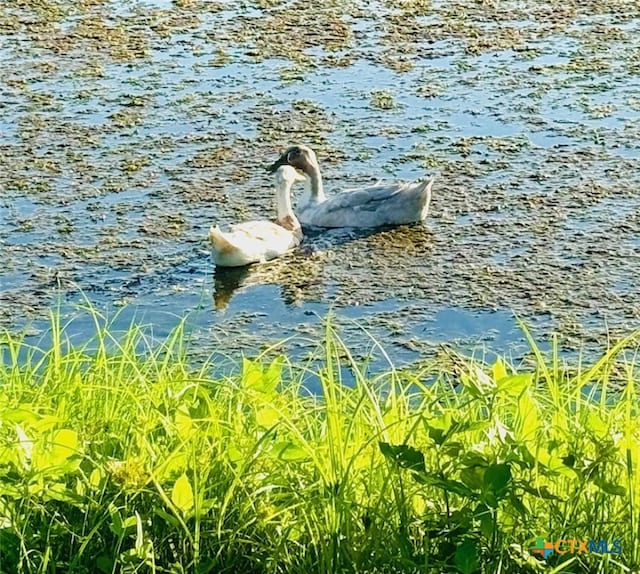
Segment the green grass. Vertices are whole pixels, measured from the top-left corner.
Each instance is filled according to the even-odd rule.
[[[535,363],[516,367],[501,359],[490,365],[448,352],[428,365],[371,376],[351,358],[348,349],[327,320],[326,339],[319,343],[320,361],[293,366],[283,356],[242,359],[240,375],[213,379],[211,365],[192,368],[188,360],[188,339],[181,326],[161,344],[150,339],[143,328],[132,326],[124,336],[115,337],[96,315],[97,336],[83,346],[70,344],[57,316],[52,317],[52,346],[40,353],[15,334],[0,335],[0,572],[234,572],[243,573],[434,572],[490,573],[577,572],[637,572],[640,561],[640,422],[634,358],[636,334],[607,349],[594,364],[566,367],[553,350],[548,358],[531,341]],[[538,536],[548,540],[607,541],[611,551],[618,540],[622,553],[553,552],[545,561],[528,552]],[[323,392],[313,396],[301,386],[312,364]],[[344,386],[339,377],[345,366],[352,371],[356,384]],[[570,551],[570,541],[558,547]]]

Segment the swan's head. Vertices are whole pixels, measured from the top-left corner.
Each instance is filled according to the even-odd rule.
[[[308,146],[302,145],[296,145],[288,148],[272,165],[267,168],[270,173],[275,172],[280,166],[289,165],[307,174],[318,168],[318,163],[316,155]]]
[[[289,165],[282,165],[275,170],[275,180],[278,188],[285,188],[290,187],[293,183],[306,181],[306,178],[293,167]]]

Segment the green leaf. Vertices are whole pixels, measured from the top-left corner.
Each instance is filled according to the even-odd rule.
[[[608,425],[602,419],[600,416],[593,412],[589,412],[586,423],[587,428],[589,429],[600,438],[604,438],[608,436],[609,432]]]
[[[486,454],[472,450],[461,453],[459,453],[458,460],[463,467],[476,467],[478,466],[485,467],[489,465]]]
[[[465,467],[460,472],[460,480],[468,487],[474,490],[479,491],[481,490],[484,484],[484,468],[480,467]]]
[[[454,559],[457,569],[463,574],[471,574],[477,570],[479,566],[479,559],[477,547],[474,542],[470,540],[466,540],[457,548]]]
[[[94,489],[99,489],[103,482],[104,478],[104,474],[101,468],[97,467],[91,471],[89,478],[89,485]]]
[[[515,425],[515,435],[518,442],[524,442],[535,441],[537,436],[540,425],[537,406],[531,397],[529,393],[522,393],[518,400],[518,406],[517,417]]]
[[[509,465],[503,464],[495,464],[488,467],[485,471],[483,481],[482,498],[489,507],[493,508],[497,508],[501,499],[503,499],[508,491],[508,487],[511,481],[511,473]]]
[[[438,487],[450,493],[453,493],[468,498],[476,499],[477,495],[463,483],[458,481],[445,479],[426,473],[415,473],[413,476],[416,481],[421,484]]]
[[[509,464],[495,464],[490,466],[485,470],[484,477],[484,486],[485,490],[492,493],[498,498],[502,498],[508,489],[512,479],[511,470]]]
[[[529,512],[527,508],[524,504],[521,496],[518,496],[512,492],[509,496],[509,500],[511,507],[517,511],[522,517],[527,518],[529,517]]]
[[[112,557],[106,554],[103,554],[97,558],[96,562],[96,566],[100,572],[107,574],[111,574],[114,570],[114,563]]]
[[[438,445],[442,445],[446,440],[454,422],[450,413],[446,412],[442,416],[431,419],[425,422],[426,427],[430,438]]]
[[[562,498],[554,494],[550,491],[546,485],[540,486],[535,486],[524,483],[518,484],[524,491],[529,493],[540,498],[548,500],[561,501]]]
[[[188,478],[184,472],[176,481],[171,492],[171,501],[179,510],[185,514],[194,508],[194,498],[193,491]]]
[[[593,482],[604,492],[611,495],[621,496],[625,496],[628,492],[624,486],[607,481],[603,479],[597,479]]]
[[[481,503],[475,508],[473,515],[475,520],[479,522],[480,533],[489,541],[494,536],[495,522],[495,511],[485,504]]]
[[[508,376],[500,380],[498,384],[498,390],[513,396],[519,396],[530,387],[533,381],[533,373],[522,373]]]
[[[426,473],[424,454],[418,450],[408,445],[394,445],[384,442],[379,442],[379,447],[383,456],[392,460],[401,468],[412,470],[412,471]]]
[[[111,520],[109,524],[110,529],[116,536],[121,537],[124,532],[124,528],[122,519],[120,514],[120,510],[112,503],[110,503],[108,508]]]
[[[175,528],[180,528],[180,522],[174,515],[167,512],[160,508],[157,508],[152,511],[169,525]]]
[[[278,459],[291,462],[305,460],[309,458],[307,451],[292,441],[282,441],[273,445],[270,450],[270,454]]]
[[[267,368],[264,374],[264,392],[270,394],[275,391],[282,378],[282,370],[285,360],[283,356],[279,354],[271,363]]]
[[[180,438],[186,441],[195,433],[196,429],[192,417],[190,416],[189,409],[186,405],[182,405],[177,408],[174,421],[176,429]]]
[[[243,358],[242,365],[242,381],[246,389],[262,390],[262,378],[263,374],[261,365],[257,362],[247,358]]]
[[[78,437],[75,431],[68,429],[62,429],[57,431],[53,435],[52,462],[57,465],[65,462],[70,457],[78,453]]]
[[[269,429],[279,422],[280,414],[278,410],[270,406],[265,406],[260,408],[256,412],[256,423],[261,427],[265,429]]]
[[[492,373],[494,381],[498,382],[508,376],[508,374],[503,360],[499,356],[494,363],[492,367]]]
[[[260,363],[246,358],[243,359],[242,379],[245,387],[252,390],[267,394],[272,394],[276,389],[281,380],[281,375],[284,359],[282,356],[277,356],[265,370]]]

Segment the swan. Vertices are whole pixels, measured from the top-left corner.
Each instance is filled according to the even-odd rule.
[[[404,183],[378,184],[343,192],[327,198],[324,192],[322,178],[317,158],[312,149],[304,145],[296,145],[288,148],[268,169],[272,173],[284,165],[290,165],[303,172],[310,179],[310,195],[298,203],[297,216],[302,226],[329,227],[372,227],[410,223],[424,220],[427,215],[431,198],[431,190],[434,179]]]
[[[236,267],[270,260],[283,254],[292,248],[298,246],[302,239],[302,231],[299,223],[292,209],[290,191],[294,181],[305,181],[305,177],[301,175],[292,167],[284,165],[275,169],[277,218],[275,222],[260,220],[246,222],[230,226],[229,231],[222,231],[217,225],[210,228],[209,233],[209,239],[212,245],[212,254],[217,267]]]

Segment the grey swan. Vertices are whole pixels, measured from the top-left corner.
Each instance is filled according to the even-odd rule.
[[[431,199],[431,191],[434,179],[404,183],[378,184],[346,191],[327,197],[324,192],[322,177],[316,155],[310,147],[303,145],[290,146],[267,170],[273,173],[283,165],[292,166],[305,174],[310,182],[310,193],[308,197],[300,201],[296,211],[298,219],[303,226],[332,228],[343,227],[369,228],[386,225],[395,225],[423,221],[427,216]]]

